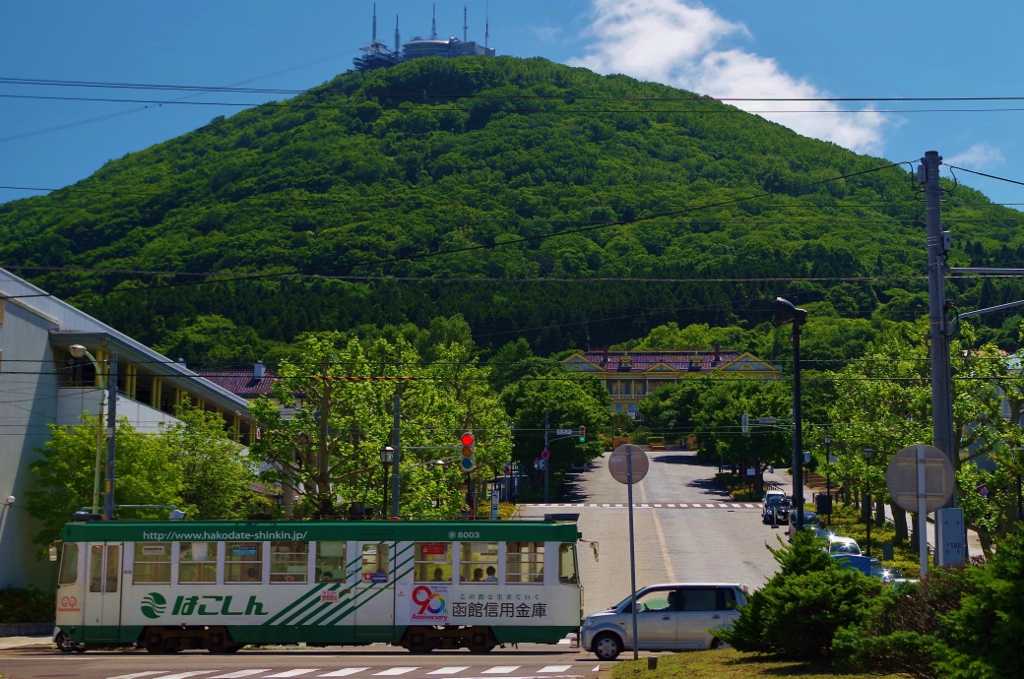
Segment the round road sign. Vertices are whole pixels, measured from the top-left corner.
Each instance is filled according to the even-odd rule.
[[[918,512],[919,448],[921,451],[920,464],[923,468],[923,487],[920,492],[924,495],[926,513],[932,512],[944,506],[953,494],[955,481],[953,468],[947,456],[935,447],[927,445],[914,445],[901,449],[889,462],[886,473],[887,488],[894,501],[907,512]]]
[[[545,449],[541,452],[541,457],[546,460],[550,457],[550,454],[549,450]]]
[[[627,459],[631,462],[632,470],[632,483],[637,483],[645,477],[649,470],[649,461],[647,456],[640,447],[629,444],[624,444],[617,447],[609,458],[608,465],[609,470],[614,479],[623,484],[629,484],[630,480],[627,472]]]

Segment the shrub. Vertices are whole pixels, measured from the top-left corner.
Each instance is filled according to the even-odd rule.
[[[42,623],[55,622],[55,601],[53,592],[45,591],[33,586],[26,589],[18,589],[12,588],[0,589],[0,624],[35,623]]]
[[[943,632],[950,640],[948,647],[939,650],[936,666],[942,675],[958,679],[1021,676],[1024,663],[1021,658],[1021,650],[1024,646],[1024,536],[1012,535],[999,542],[998,549],[986,567],[968,569],[971,591],[963,598],[961,607],[942,617]]]
[[[799,660],[818,660],[831,654],[833,639],[840,628],[861,622],[870,614],[873,599],[880,593],[881,582],[852,569],[842,569],[820,549],[821,541],[808,531],[802,531],[794,536],[792,544],[770,549],[782,568],[762,589],[754,593],[731,629],[718,632],[719,637],[741,651],[766,653]]]

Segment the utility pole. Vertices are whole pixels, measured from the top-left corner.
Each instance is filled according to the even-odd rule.
[[[953,435],[951,370],[949,348],[949,336],[943,274],[945,267],[944,257],[949,247],[948,234],[943,232],[941,222],[941,201],[942,191],[939,178],[939,169],[942,159],[936,151],[927,151],[918,168],[918,182],[925,187],[929,305],[929,329],[933,415],[933,445],[947,456],[954,470],[958,467],[958,456]],[[940,527],[943,523],[944,510],[957,507],[955,489],[949,500],[935,515],[935,565],[955,565],[963,560],[963,546],[959,558],[954,557],[952,563],[946,563],[948,557]],[[964,535],[959,544],[966,545],[966,531],[963,525]]]
[[[400,392],[395,390],[393,414],[394,418],[392,436],[393,460],[391,482],[391,518],[395,519],[399,517],[400,501],[400,464],[401,460],[400,443]]]
[[[106,436],[107,440],[106,463],[106,490],[104,512],[106,520],[113,520],[114,516],[115,496],[115,439],[117,400],[118,353],[110,353],[108,361],[108,367],[107,384],[108,416]]]
[[[957,466],[956,453],[953,438],[951,376],[948,330],[946,316],[943,269],[946,246],[941,224],[941,189],[939,179],[939,169],[942,159],[936,151],[928,151],[922,159],[918,171],[918,181],[925,185],[929,306],[932,401],[933,399],[933,437],[935,447],[947,455],[955,470]],[[955,494],[947,506],[956,507]]]
[[[549,477],[550,455],[549,458],[543,459],[544,471],[544,502],[546,505],[549,501]],[[549,411],[545,409],[544,436],[544,451],[549,451]]]

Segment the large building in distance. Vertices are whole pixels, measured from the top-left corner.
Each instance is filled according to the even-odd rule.
[[[376,3],[373,17],[372,40],[361,48],[364,54],[354,59],[355,70],[364,71],[390,67],[409,60],[428,57],[436,57],[451,58],[463,56],[495,56],[495,49],[489,47],[489,20],[485,20],[485,39],[484,46],[468,39],[467,9],[464,5],[464,13],[463,40],[453,36],[446,39],[438,38],[436,28],[436,8],[433,17],[430,37],[425,39],[417,35],[410,41],[401,44],[397,15],[393,49],[377,38]]]

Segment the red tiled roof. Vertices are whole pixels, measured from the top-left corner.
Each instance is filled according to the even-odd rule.
[[[263,395],[270,395],[275,381],[278,375],[267,368],[264,373],[263,377],[255,380],[252,368],[247,370],[200,370],[194,371],[200,376],[239,396],[246,397],[255,397]]]
[[[582,357],[609,372],[618,372],[623,356],[628,356],[631,360],[629,372],[647,372],[660,363],[664,363],[674,370],[682,372],[689,372],[694,364],[700,364],[700,372],[708,372],[729,363],[740,356],[742,352],[730,351],[719,351],[716,358],[715,351],[701,352],[607,352],[586,352]]]

